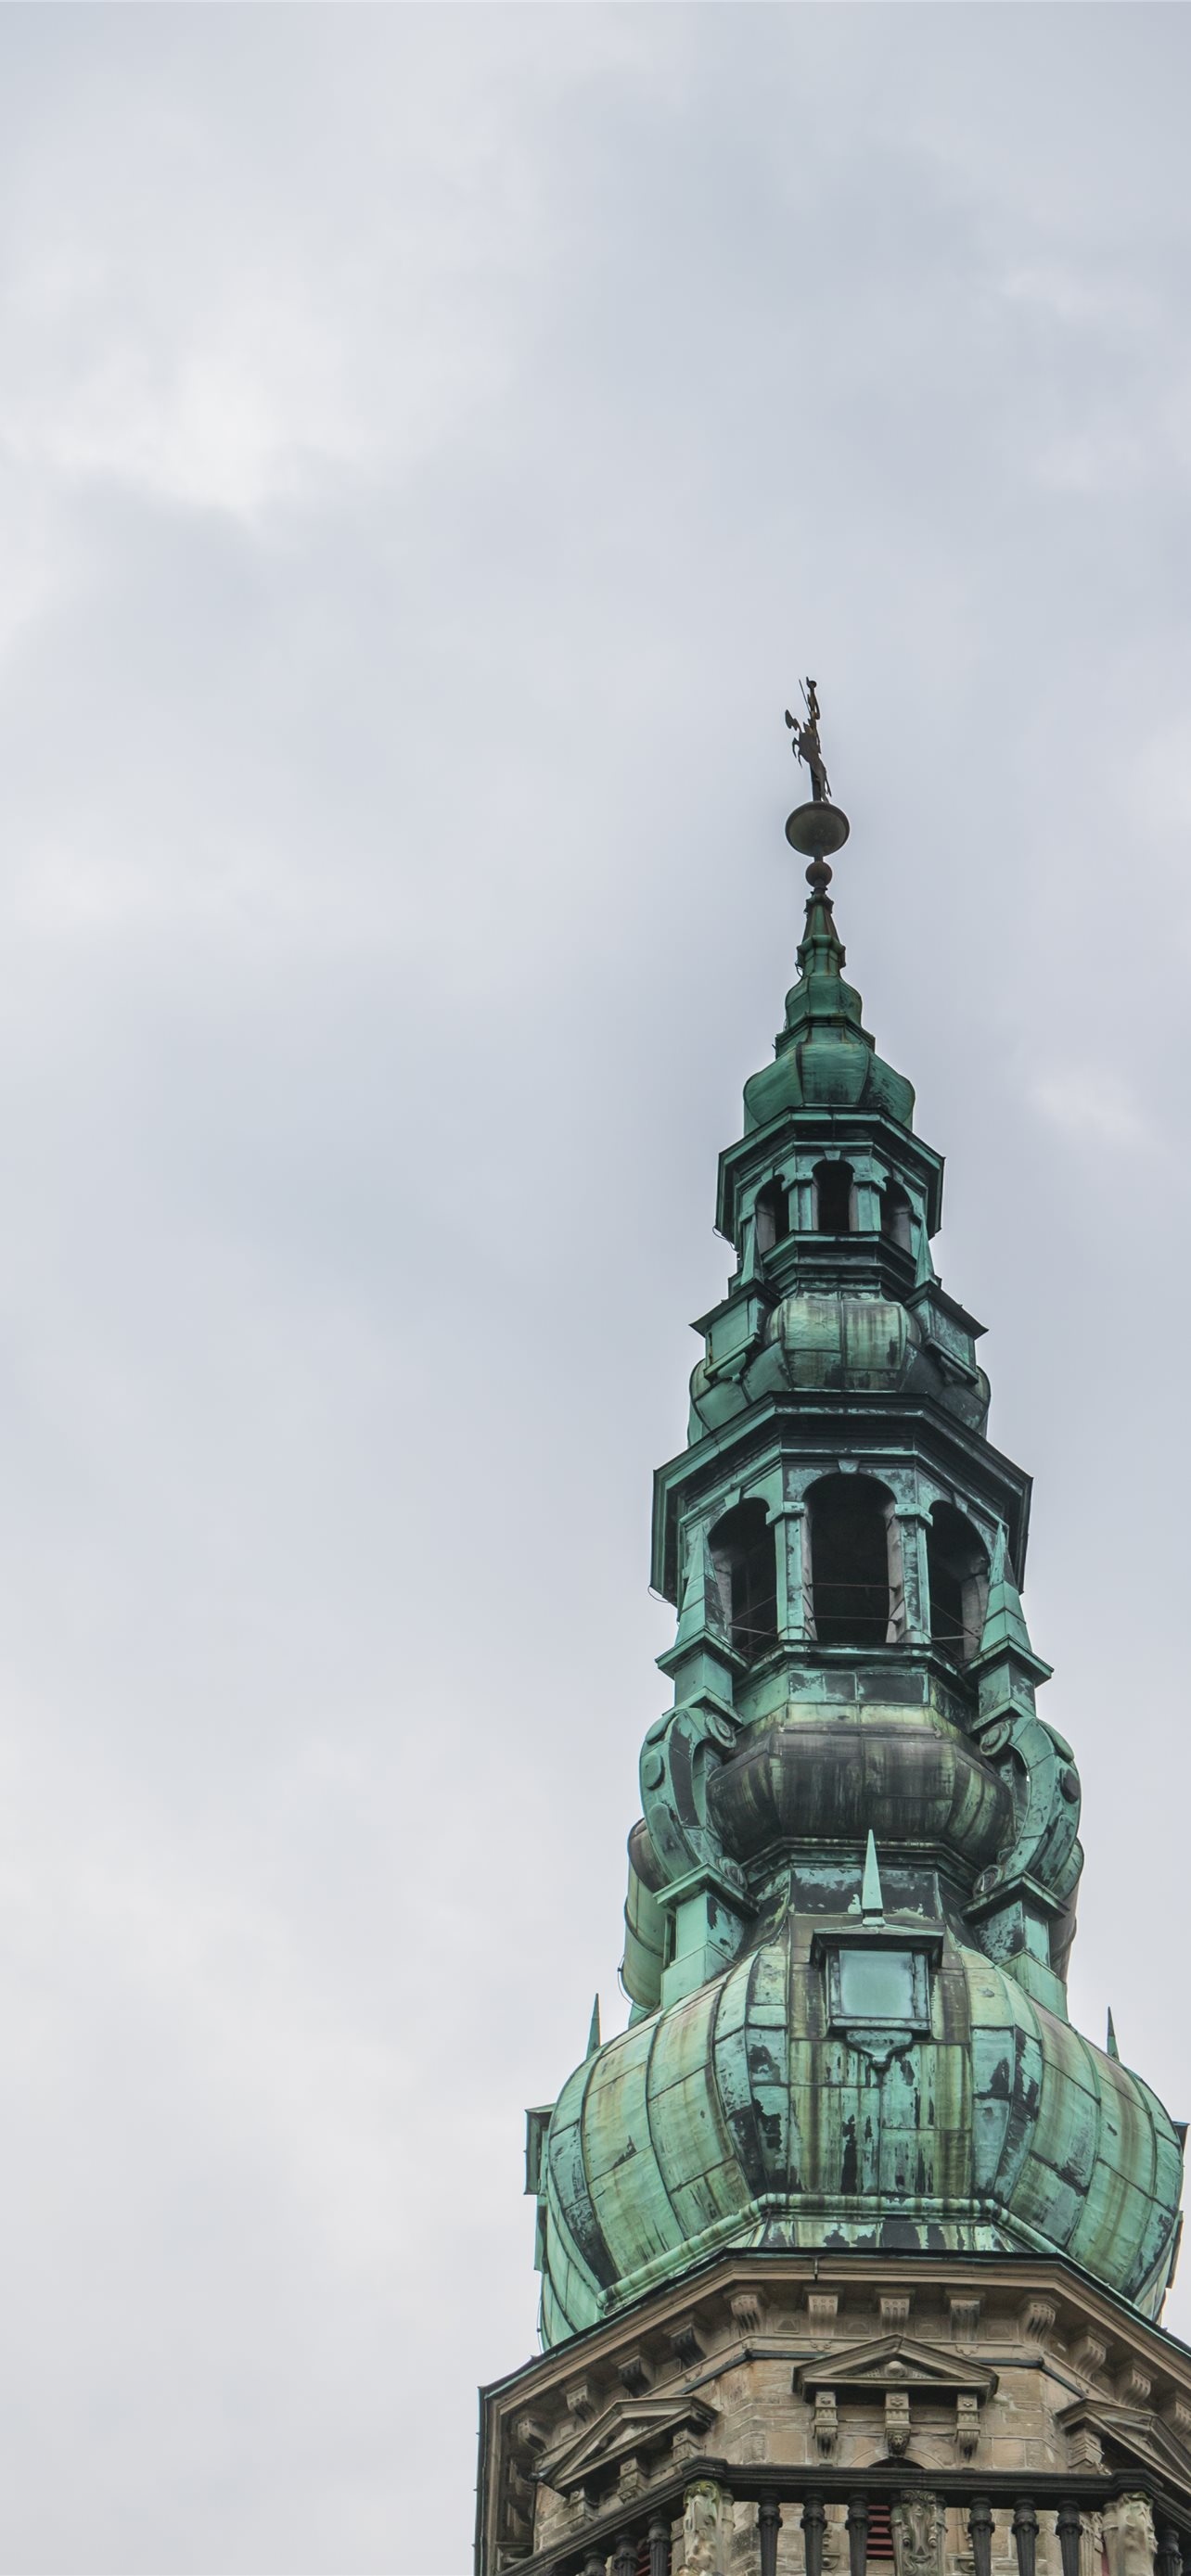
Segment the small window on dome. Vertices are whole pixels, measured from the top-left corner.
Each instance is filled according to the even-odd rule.
[[[758,1194],[755,1205],[757,1248],[762,1253],[769,1251],[789,1234],[790,1228],[789,1194],[784,1184],[776,1179],[766,1185]]]
[[[815,1230],[823,1234],[846,1234],[854,1230],[854,1189],[852,1167],[845,1161],[823,1161],[816,1167],[813,1176]]]

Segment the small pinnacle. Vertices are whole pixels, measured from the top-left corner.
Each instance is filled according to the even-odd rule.
[[[871,1827],[868,1834],[861,1890],[861,1916],[867,1920],[882,1921],[884,1914],[883,1895],[874,1836]]]
[[[600,2002],[598,1991],[593,2003],[586,2054],[586,2059],[589,2060],[599,2052],[601,2045]]]
[[[1110,2007],[1107,2014],[1107,2027],[1106,2046],[1107,2054],[1111,2060],[1119,2062],[1120,2054],[1116,2036],[1112,2012]]]

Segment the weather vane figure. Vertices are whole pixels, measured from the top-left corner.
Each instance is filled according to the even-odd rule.
[[[801,684],[806,717],[799,717],[786,710],[784,719],[793,737],[792,746],[796,759],[806,766],[811,779],[811,799],[788,817],[785,834],[791,846],[812,861],[806,873],[813,889],[824,893],[833,875],[827,859],[841,848],[849,833],[849,823],[842,811],[833,805],[819,737],[820,711],[815,680],[809,677]]]
[[[806,765],[811,775],[813,801],[818,802],[830,801],[830,787],[822,754],[818,729],[820,712],[815,681],[809,677],[801,684],[806,712],[805,721],[785,710],[785,721],[793,736],[792,749],[796,757]]]

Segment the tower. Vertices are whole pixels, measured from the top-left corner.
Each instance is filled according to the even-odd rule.
[[[641,1748],[641,1816],[629,1835],[624,1962],[630,2026],[601,2046],[599,2028],[554,2103],[528,2113],[527,2188],[537,2197],[542,2356],[482,2394],[478,2576],[859,2576],[882,2563],[914,2576],[1178,2576],[1191,2541],[1191,2354],[1157,2323],[1177,2248],[1183,2136],[1141,2078],[1071,2028],[1065,1984],[1082,1859],[1075,1755],[1035,1704],[1050,1670],[1033,1648],[1022,1606],[1030,1479],[989,1441],[979,1323],[943,1288],[930,1251],[941,1222],[942,1160],[914,1131],[914,1093],[865,1031],[828,891],[848,822],[830,800],[811,682],[804,720],[788,719],[814,785],[786,835],[809,860],[805,929],[773,1061],[745,1085],[743,1135],[721,1155],[716,1222],[737,1256],[724,1299],[700,1320],[687,1447],[655,1477],[652,1581],[677,1609],[675,1644],[659,1659],[674,1694]]]

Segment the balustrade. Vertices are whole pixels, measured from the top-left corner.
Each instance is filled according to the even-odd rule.
[[[844,2472],[806,2484],[796,2471],[768,2465],[743,2467],[706,2459],[659,2483],[656,2495],[634,2513],[610,2504],[585,2542],[575,2539],[521,2562],[522,2576],[713,2576],[721,2563],[737,2576],[777,2576],[780,2533],[793,2520],[801,2530],[804,2576],[823,2576],[828,2503],[844,2504],[849,2576],[867,2576],[871,2501],[881,2500],[877,2534],[885,2533],[882,2576],[888,2564],[888,2509],[932,2500],[942,2511],[958,2509],[966,2531],[975,2576],[991,2576],[996,2531],[1011,2539],[1016,2576],[1037,2576],[1046,2563],[1049,2530],[1056,2535],[1062,2576],[1079,2576],[1086,2515],[1102,2515],[1124,2496],[1138,2497],[1142,2482],[1136,2474],[1068,2478],[1052,2471],[1031,2481],[987,2474],[978,2488],[952,2471],[927,2470],[911,2482],[904,2471]],[[1152,2576],[1191,2576],[1191,2512],[1184,2501],[1149,2491],[1156,2535]],[[705,2529],[692,2546],[682,2523],[689,2496],[698,2493],[706,2517],[709,2494],[717,2495],[729,2523],[722,2552]],[[741,2552],[740,2505],[756,2505],[756,2556]],[[921,2550],[896,2549],[900,2576],[922,2576]],[[676,2546],[676,2533],[686,2537],[687,2548]],[[947,2558],[940,2544],[939,2576]]]

